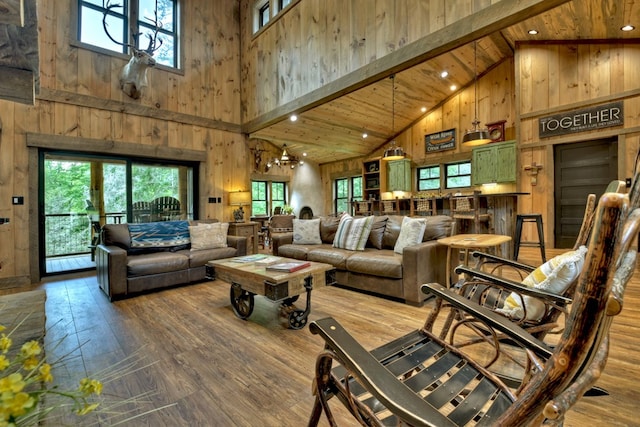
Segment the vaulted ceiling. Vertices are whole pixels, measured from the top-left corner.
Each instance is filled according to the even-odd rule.
[[[534,16],[522,18],[514,14],[503,19],[479,16],[469,17],[469,28],[481,28],[452,36],[447,34],[434,34],[432,40],[415,47],[413,58],[398,60],[389,59],[387,68],[374,71],[355,72],[329,85],[323,94],[312,94],[279,109],[273,116],[248,124],[246,130],[252,140],[262,140],[277,146],[285,145],[295,154],[307,153],[310,159],[321,164],[334,161],[365,156],[384,145],[396,135],[453,95],[449,87],[452,83],[460,90],[473,84],[476,75],[482,75],[506,59],[513,57],[518,42],[532,42],[586,40],[625,40],[638,42],[640,35],[640,2],[636,0],[573,0]],[[636,25],[635,31],[623,32],[620,28],[628,24]],[[491,25],[481,26],[475,20],[480,19],[491,21]],[[299,119],[292,123],[288,118],[291,113],[296,113]],[[445,80],[439,74],[446,69],[449,74]],[[531,29],[539,30],[537,35],[528,34]],[[409,45],[403,54],[412,53]],[[477,41],[477,57],[473,52]],[[361,135],[365,132],[369,135],[365,140]],[[422,107],[427,108],[427,113],[420,112]],[[395,95],[391,90],[395,82]]]

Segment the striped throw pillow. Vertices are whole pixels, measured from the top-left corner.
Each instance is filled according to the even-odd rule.
[[[354,218],[347,214],[346,214],[341,218],[333,243],[333,247],[351,250],[356,250],[363,251],[369,236],[373,224],[374,216],[369,216],[361,218]]]

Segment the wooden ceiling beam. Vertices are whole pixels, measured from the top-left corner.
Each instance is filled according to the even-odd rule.
[[[243,133],[252,133],[281,121],[294,112],[298,114],[343,96],[396,73],[404,70],[483,37],[518,23],[532,16],[545,12],[570,1],[571,0],[502,0],[492,5],[409,44],[355,71],[326,84],[319,88],[283,105],[244,124]]]

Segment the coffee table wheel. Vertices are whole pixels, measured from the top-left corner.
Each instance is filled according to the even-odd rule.
[[[252,313],[254,306],[254,294],[242,289],[238,284],[232,284],[230,291],[230,299],[233,310],[236,316],[244,320],[248,318]]]
[[[294,304],[299,298],[299,295],[295,295],[295,296],[290,297],[283,300],[282,304],[286,306],[290,306]]]
[[[294,310],[289,313],[289,326],[291,329],[298,330],[303,328],[307,324],[308,318],[308,313],[304,310]]]

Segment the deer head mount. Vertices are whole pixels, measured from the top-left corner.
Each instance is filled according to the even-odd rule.
[[[139,99],[142,93],[142,89],[148,85],[147,72],[148,68],[156,66],[156,62],[152,55],[162,46],[162,39],[158,39],[158,33],[162,25],[158,21],[158,9],[156,0],[155,19],[145,18],[154,24],[153,34],[146,34],[149,40],[149,46],[144,50],[137,48],[138,38],[142,33],[131,32],[135,44],[119,42],[109,34],[106,19],[110,11],[116,8],[122,8],[123,6],[119,4],[113,4],[109,1],[107,1],[106,9],[103,15],[103,27],[106,34],[111,41],[121,46],[127,46],[130,50],[132,54],[128,63],[124,66],[119,75],[120,88],[130,97],[135,99]]]

